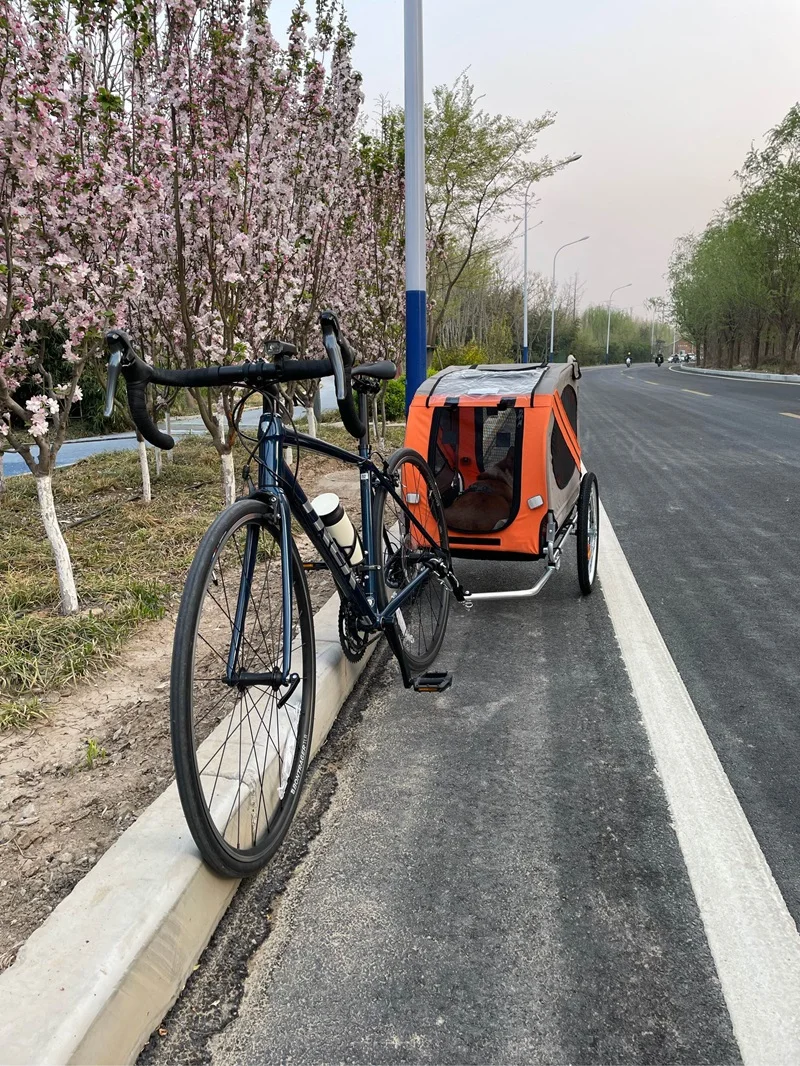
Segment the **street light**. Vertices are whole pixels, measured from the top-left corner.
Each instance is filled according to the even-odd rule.
[[[567,165],[580,159],[582,154],[576,154],[569,157],[560,164],[555,164],[541,171],[527,183],[524,195],[524,261],[523,284],[523,348],[522,359],[523,363],[528,363],[528,300],[527,267],[528,260],[527,249],[528,219],[528,194],[532,183],[553,170],[555,166]]]
[[[608,366],[609,358],[610,332],[611,314],[611,304],[614,294],[622,289],[632,286],[632,283],[627,283],[613,289],[610,295],[608,303],[608,315],[607,336],[606,355],[605,362]]]
[[[422,0],[404,0],[405,121],[405,185],[406,331],[406,408],[409,407],[416,390],[425,379],[427,367],[426,300],[425,185]]]
[[[528,292],[527,275],[528,259],[527,236],[528,232],[527,221],[527,190],[526,188],[525,209],[524,257],[523,290],[523,339],[522,362],[527,364],[529,351],[528,346]],[[532,229],[544,224],[542,220],[532,227]]]
[[[556,260],[559,252],[565,248],[575,244],[580,243],[589,239],[589,235],[574,241],[568,242],[557,249],[553,259],[552,291],[551,310],[550,344],[549,361],[553,362],[554,342],[555,301],[556,293],[555,285],[556,271]]]

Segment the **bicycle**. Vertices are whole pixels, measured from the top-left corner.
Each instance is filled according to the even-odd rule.
[[[369,643],[384,634],[399,664],[404,686],[421,691],[444,691],[453,680],[447,672],[428,671],[443,644],[452,593],[461,601],[465,593],[452,571],[442,503],[432,471],[419,453],[403,447],[379,468],[372,462],[367,401],[397,370],[391,361],[354,367],[354,355],[331,311],[320,316],[326,359],[296,359],[296,346],[282,341],[265,342],[265,359],[234,366],[173,370],[154,368],[136,356],[130,338],[120,329],[106,333],[109,362],[106,409],[110,415],[120,372],[124,376],[132,419],[142,436],[156,448],[171,449],[175,441],[154,425],[145,402],[147,383],[200,388],[224,383],[251,387],[239,405],[256,392],[262,393],[262,412],[251,457],[257,460],[257,477],[247,494],[224,509],[205,532],[189,571],[178,611],[171,670],[170,709],[172,751],[178,789],[186,821],[204,861],[222,876],[243,877],[262,869],[281,844],[296,811],[309,759],[314,718],[316,651],[306,570],[327,568],[340,595],[340,639],[347,658],[358,662]],[[283,456],[289,446],[314,451],[359,467],[362,529],[358,557],[340,546],[313,508]],[[357,454],[284,425],[279,416],[279,383],[333,376],[343,426],[359,441]],[[292,535],[293,517],[320,555],[320,561],[303,563]]]

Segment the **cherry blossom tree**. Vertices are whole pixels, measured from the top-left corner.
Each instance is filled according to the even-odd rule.
[[[308,36],[309,17],[302,1],[294,8],[285,49],[273,37],[264,0],[253,0],[246,15],[241,0],[176,0],[152,17],[163,33],[157,79],[158,108],[168,124],[171,156],[164,179],[163,210],[148,221],[149,231],[142,236],[149,262],[144,287],[132,304],[137,320],[154,324],[147,343],[153,355],[190,367],[236,362],[260,356],[264,339],[277,336],[291,338],[304,355],[316,341],[316,317],[320,307],[348,289],[349,262],[335,260],[332,250],[354,201],[354,130],[361,98],[360,80],[350,64],[353,37],[332,0],[318,1],[313,35]],[[236,389],[192,390],[201,417],[222,459],[224,499],[231,501],[235,490],[232,450],[235,437]]]
[[[63,612],[77,611],[78,599],[68,550],[56,518],[51,475],[65,437],[72,404],[81,397],[79,379],[87,361],[99,353],[103,329],[123,314],[126,301],[141,288],[142,272],[132,252],[132,240],[158,179],[130,169],[131,123],[117,88],[123,68],[127,29],[113,19],[112,5],[79,4],[68,9],[55,0],[29,5],[22,0],[3,0],[0,9],[0,255],[0,430],[34,474],[44,528],[56,562]]]

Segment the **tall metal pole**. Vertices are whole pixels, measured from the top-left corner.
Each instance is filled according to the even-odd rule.
[[[524,255],[523,278],[523,336],[522,363],[528,363],[528,247],[527,243],[528,235],[528,192],[530,185],[528,185],[525,190],[524,205]]]
[[[651,357],[654,353],[655,323],[655,308],[653,311],[653,318],[651,328]]]
[[[524,235],[524,258],[523,281],[523,341],[522,362],[526,364],[529,360],[528,333],[528,248],[527,244],[528,228],[528,206],[527,195],[530,184],[530,182],[525,194]],[[536,228],[542,224],[542,220],[533,227]]]
[[[673,361],[675,356],[676,350],[677,330],[677,327],[678,326],[674,325],[673,330],[673,347],[672,351]]]
[[[416,391],[427,376],[426,301],[425,190],[423,46],[422,0],[405,0],[404,38],[405,43],[405,181],[406,235],[406,409],[410,404]]]
[[[559,252],[565,248],[589,239],[589,235],[574,241],[568,242],[557,249],[553,259],[552,289],[551,308],[550,343],[549,356],[549,362],[553,362],[554,344],[555,301],[556,295],[556,290],[555,286],[556,276],[556,260]]]
[[[607,337],[605,361],[605,364],[608,365],[609,359],[610,335],[611,313],[611,305],[614,294],[624,288],[630,287],[633,283],[627,283],[613,289],[610,295],[608,303],[608,314]]]
[[[532,183],[553,170],[553,165],[542,171],[529,181],[526,187],[524,197],[524,257],[523,280],[523,341],[522,362],[526,364],[529,360],[528,333],[528,287],[527,283],[528,267],[528,248],[527,244],[528,228],[528,194]],[[581,154],[576,154],[564,160],[564,165],[577,161],[581,158]],[[537,226],[543,223],[539,222]]]

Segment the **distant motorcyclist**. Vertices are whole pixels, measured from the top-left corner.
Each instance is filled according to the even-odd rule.
[[[626,363],[626,367],[629,368],[631,367],[631,358],[629,354],[626,358],[625,363]]]
[[[659,353],[655,356],[655,360],[656,365],[660,367],[662,365],[663,361],[663,356]]]

